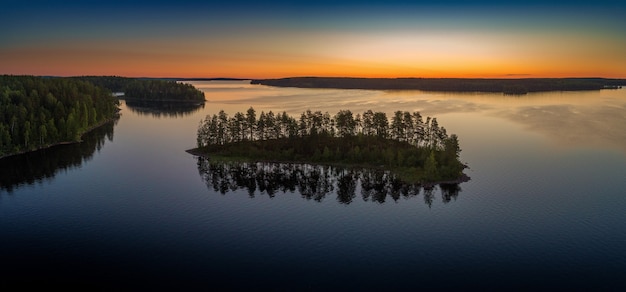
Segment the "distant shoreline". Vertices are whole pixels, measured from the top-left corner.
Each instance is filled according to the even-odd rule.
[[[442,92],[486,92],[519,95],[534,92],[561,91],[577,91],[611,89],[619,89],[626,84],[626,79],[590,78],[528,78],[506,79],[458,78],[363,78],[341,77],[291,77],[293,78],[270,79],[253,79],[250,84],[256,84],[279,87],[312,88],[347,89],[386,90],[416,90]]]

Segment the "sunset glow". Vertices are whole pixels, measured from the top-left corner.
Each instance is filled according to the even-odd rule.
[[[615,3],[589,4],[565,7],[554,4],[519,5],[465,4],[434,5],[397,3],[364,5],[348,4],[339,6],[331,4],[291,5],[242,3],[237,5],[197,3],[170,4],[166,2],[148,2],[130,5],[119,2],[64,3],[54,7],[35,1],[36,5],[27,5],[15,0],[1,14],[0,22],[4,28],[0,34],[0,74],[69,75],[106,75],[160,77],[208,77],[267,78],[299,76],[412,77],[484,77],[507,78],[530,77],[626,77],[626,43],[624,5]]]

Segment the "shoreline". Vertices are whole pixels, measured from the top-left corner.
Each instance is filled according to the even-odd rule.
[[[115,121],[119,119],[121,115],[119,112],[119,108],[116,114],[111,118],[105,120],[90,127],[82,133],[80,135],[81,140],[75,141],[64,141],[58,142],[43,146],[41,146],[35,149],[22,151],[1,156],[0,155],[0,160],[13,156],[34,152],[50,148],[57,146],[65,145],[69,145],[82,142],[82,137],[86,134],[94,130],[107,124]]]
[[[288,77],[290,78],[267,79],[257,79],[251,80],[251,84],[256,84],[277,87],[308,88],[343,89],[374,90],[417,90],[431,92],[472,92],[501,93],[507,95],[523,95],[528,93],[562,91],[587,91],[620,89],[626,85],[626,79],[596,78],[523,78],[515,79],[493,78],[370,78],[348,77]]]
[[[264,160],[259,160],[247,159],[243,158],[241,159],[232,159],[230,160],[241,161],[255,162],[268,163],[276,163],[299,164],[322,165],[338,167],[355,168],[380,169],[387,170],[399,176],[402,176],[400,174],[384,167],[375,167],[369,166],[357,165],[330,163],[319,163],[296,161],[286,161]],[[418,184],[425,188],[431,188],[436,185],[447,184],[458,184],[472,180],[469,176],[462,172],[462,175],[455,179],[435,181],[433,182],[420,182],[408,181],[402,180],[406,183],[413,183]],[[211,155],[208,154],[202,151],[197,148],[185,150],[189,154],[211,160]],[[223,157],[225,160],[229,157]],[[465,166],[466,169],[470,167]],[[222,156],[218,157],[222,158]]]

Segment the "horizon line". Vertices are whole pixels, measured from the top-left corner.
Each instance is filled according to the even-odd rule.
[[[189,77],[159,76],[155,77],[145,76],[133,76],[111,75],[95,75],[91,74],[83,75],[45,75],[23,74],[1,74],[1,75],[24,76],[30,76],[52,78],[63,78],[95,76],[102,77],[118,77],[125,78],[148,79],[160,79],[183,80],[187,80],[191,81],[198,80],[217,81],[221,80],[226,81],[230,80],[234,81],[257,80],[287,79],[292,78],[341,78],[364,79],[463,79],[467,80],[472,79],[476,80],[481,79],[501,79],[505,80],[524,79],[619,79],[626,80],[626,77],[608,77],[594,76],[576,77],[572,76],[568,77],[531,77],[531,74],[508,74],[502,77],[421,77],[417,76],[407,77],[368,77],[346,76],[318,76],[308,75],[281,77],[263,78],[252,78],[230,77]]]

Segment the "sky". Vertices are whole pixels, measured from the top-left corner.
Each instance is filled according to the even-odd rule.
[[[301,76],[514,78],[553,77],[593,77],[626,78],[626,4],[622,1],[393,1],[220,1],[152,1],[86,0],[82,1],[2,0],[0,6],[0,74],[69,76],[88,75],[110,75],[134,77],[275,78]]]

